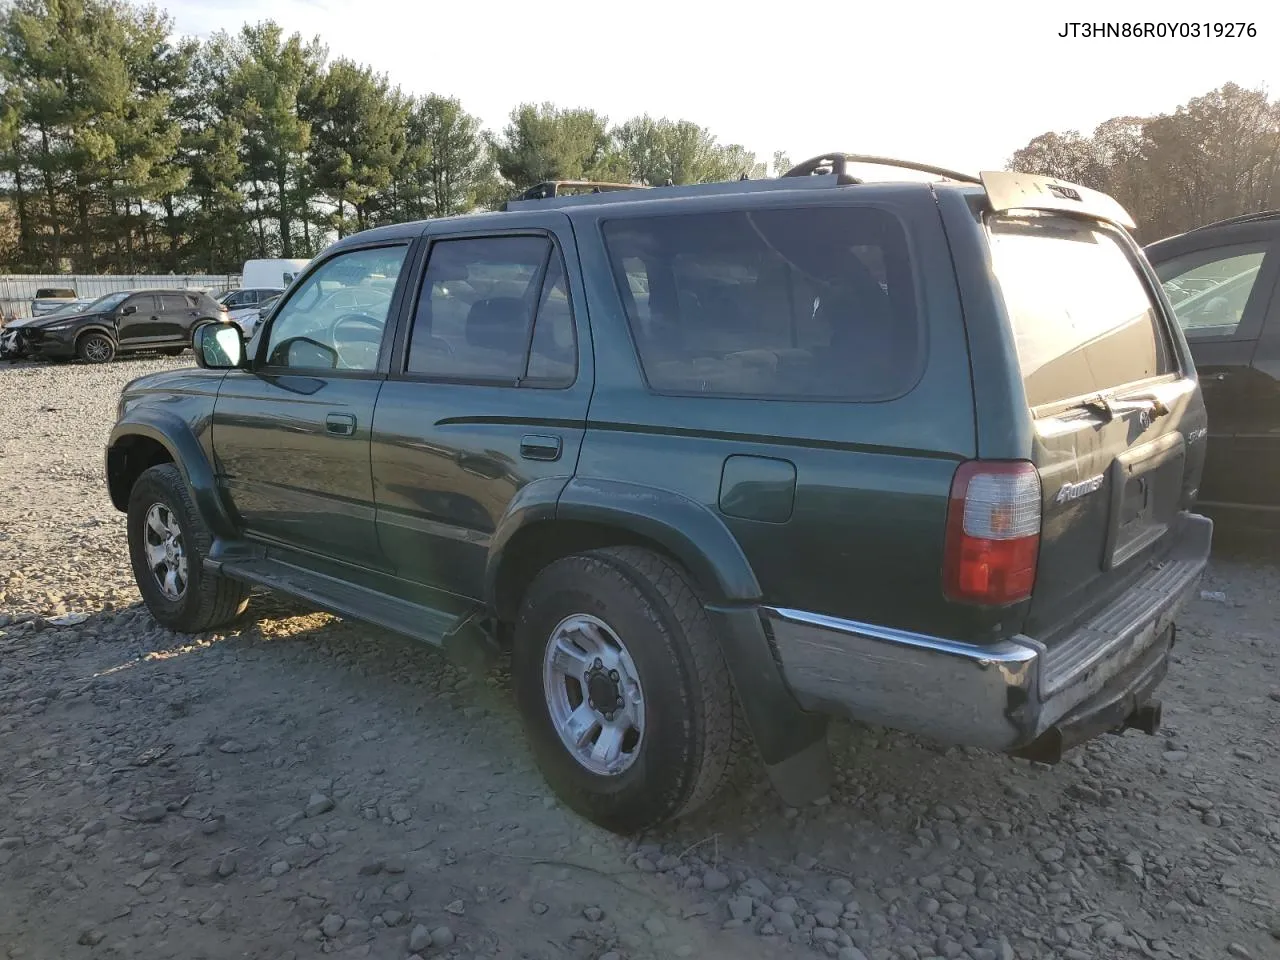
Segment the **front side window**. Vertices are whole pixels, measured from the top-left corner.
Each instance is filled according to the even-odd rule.
[[[993,268],[1010,316],[1027,399],[1031,408],[1092,395],[1172,372],[1174,368],[1162,314],[1139,273],[1138,265],[1113,231],[1099,223],[1060,216],[996,217],[988,224]]]
[[[436,241],[432,246],[419,297],[408,349],[407,369],[409,373],[444,379],[534,386],[562,386],[572,383],[576,374],[577,350],[563,259],[550,239],[540,236],[503,236]]]
[[[156,309],[156,301],[153,295],[139,295],[127,299],[122,305],[121,310],[133,314],[153,313]]]
[[[875,208],[838,206],[648,217],[611,221],[604,228],[607,248],[647,381],[656,391],[694,395],[789,399],[872,400],[901,394],[915,382],[922,354],[915,280],[903,230],[894,216]]]
[[[293,369],[375,371],[396,282],[408,249],[406,245],[345,252],[332,257],[310,274],[274,317],[266,349],[267,366]]]
[[[1248,304],[1256,285],[1266,253],[1266,246],[1261,244],[1245,244],[1208,251],[1199,251],[1174,258],[1159,265],[1156,269],[1179,323],[1188,339],[1201,339],[1213,337],[1233,337],[1238,333]]]

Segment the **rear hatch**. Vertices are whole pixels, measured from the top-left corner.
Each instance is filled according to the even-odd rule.
[[[1010,315],[1026,396],[1034,418],[1034,459],[1043,497],[1039,560],[1025,632],[1049,642],[1116,595],[1169,545],[1180,511],[1187,506],[1194,485],[1183,426],[1201,423],[1200,399],[1195,381],[1183,372],[1172,326],[1131,241],[1116,228],[1086,218],[1040,215],[990,217],[988,227],[994,269]]]

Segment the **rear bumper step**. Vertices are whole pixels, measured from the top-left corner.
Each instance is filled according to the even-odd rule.
[[[1199,515],[1183,514],[1176,524],[1174,548],[1125,593],[1050,649],[1036,639],[1020,635],[997,644],[982,646],[772,606],[761,611],[773,637],[784,675],[802,705],[811,710],[841,714],[861,721],[921,734],[939,740],[1054,761],[1073,746],[1104,732],[1135,728],[1154,733],[1160,718],[1159,704],[1151,696],[1164,677],[1175,632],[1174,621],[1198,583],[1208,559],[1213,523]]]

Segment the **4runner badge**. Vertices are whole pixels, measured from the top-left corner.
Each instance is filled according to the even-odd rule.
[[[1065,483],[1060,489],[1055,498],[1055,503],[1060,504],[1075,500],[1094,492],[1101,488],[1105,478],[1102,474],[1076,483]]]

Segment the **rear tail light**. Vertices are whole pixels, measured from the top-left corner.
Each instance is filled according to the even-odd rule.
[[[1042,494],[1037,471],[1031,463],[970,461],[959,466],[951,487],[944,555],[943,592],[950,600],[981,605],[1009,605],[1029,598],[1036,578],[1040,534]]]

